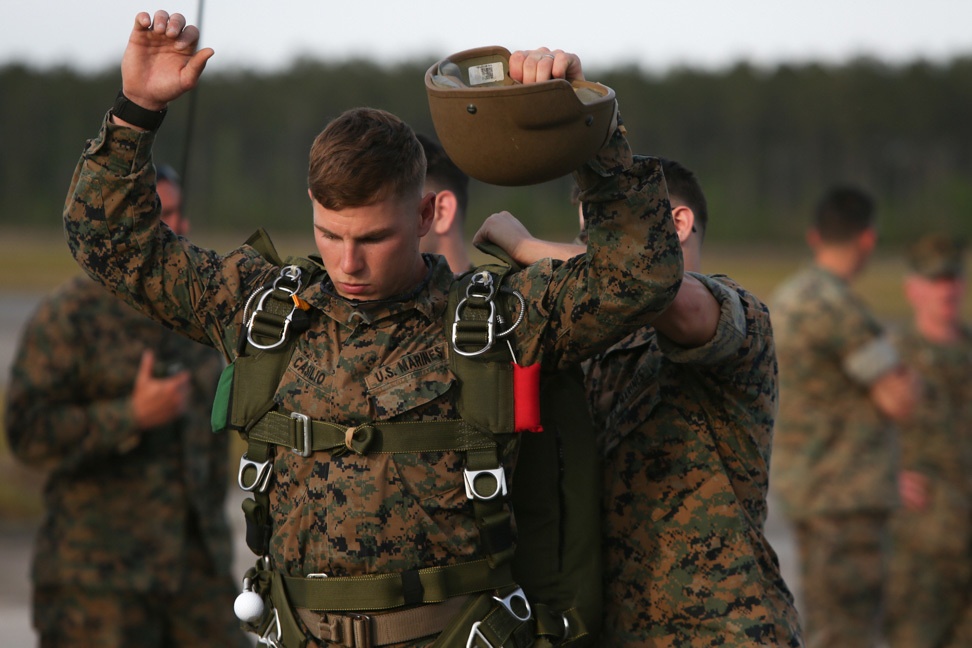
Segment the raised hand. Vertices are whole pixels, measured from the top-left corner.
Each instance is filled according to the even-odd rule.
[[[552,50],[545,47],[526,51],[520,50],[511,53],[509,61],[509,73],[514,80],[524,83],[529,83],[545,81],[555,78],[560,78],[568,80],[584,80],[583,72],[580,59],[576,54],[568,53],[561,50]]]
[[[214,53],[211,47],[196,51],[200,32],[195,26],[187,25],[185,17],[178,13],[170,15],[161,9],[151,17],[144,11],[137,15],[122,62],[122,82],[124,94],[133,102],[149,110],[162,110],[171,102],[195,86],[207,63]]]

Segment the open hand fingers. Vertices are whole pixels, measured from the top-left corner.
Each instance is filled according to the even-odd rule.
[[[136,15],[134,28],[136,31],[141,30],[146,30],[150,28],[152,24],[152,17],[146,12],[141,12]]]
[[[576,55],[559,50],[553,50],[544,47],[533,50],[512,52],[509,63],[510,74],[514,79],[523,83],[529,83],[546,81],[555,78],[561,78],[569,80],[584,79],[579,59]]]
[[[170,15],[165,10],[158,10],[153,15],[151,28],[154,33],[163,34],[167,31]]]

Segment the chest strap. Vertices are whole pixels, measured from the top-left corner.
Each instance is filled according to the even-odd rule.
[[[248,439],[252,441],[287,447],[297,454],[306,457],[317,451],[352,451],[361,455],[379,453],[414,453],[440,451],[461,451],[491,447],[495,442],[488,436],[461,420],[410,422],[373,422],[354,427],[347,427],[325,421],[313,420],[299,413],[285,414],[273,411],[266,414],[248,432]]]

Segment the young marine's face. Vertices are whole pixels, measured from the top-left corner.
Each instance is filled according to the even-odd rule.
[[[912,275],[906,278],[905,291],[908,299],[919,318],[941,325],[957,323],[961,319],[963,298],[965,291],[965,281],[959,277],[928,278],[916,275]]]
[[[424,279],[427,270],[419,250],[420,238],[428,232],[434,216],[433,193],[420,197],[395,197],[367,206],[333,210],[327,209],[312,198],[315,241],[324,264],[338,294],[345,298],[366,301],[391,298],[410,291]]]

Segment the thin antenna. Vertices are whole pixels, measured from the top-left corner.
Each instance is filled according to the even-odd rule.
[[[184,138],[183,155],[180,167],[181,185],[183,200],[183,212],[186,211],[188,188],[190,182],[189,167],[190,153],[197,110],[197,100],[199,88],[199,83],[190,92],[186,125]],[[198,0],[196,25],[200,32],[200,41],[203,29],[204,0]]]

